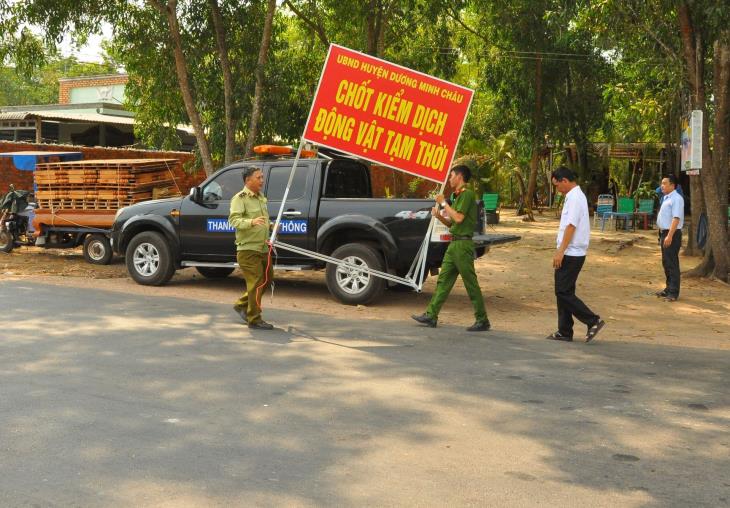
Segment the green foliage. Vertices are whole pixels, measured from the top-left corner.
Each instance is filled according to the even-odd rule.
[[[500,192],[505,201],[514,171],[527,175],[531,155],[536,146],[544,156],[548,140],[556,156],[552,166],[564,163],[577,169],[582,181],[603,181],[604,168],[626,190],[632,177],[624,162],[604,160],[590,151],[590,142],[677,142],[679,118],[688,102],[675,0],[602,0],[598,2],[566,2],[553,0],[291,0],[279,4],[265,78],[262,118],[257,141],[292,143],[300,136],[318,80],[326,49],[325,40],[377,55],[406,66],[474,88],[476,92],[457,153],[474,169],[476,190]],[[58,77],[101,72],[57,56],[43,47],[54,47],[68,32],[80,44],[105,21],[114,26],[114,37],[109,46],[110,61],[105,70],[121,64],[131,76],[126,92],[129,107],[136,112],[137,133],[146,145],[170,148],[180,145],[173,126],[190,123],[181,96],[166,19],[146,1],[107,0],[85,3],[69,0],[29,0],[11,3],[0,1],[0,57],[13,56],[13,65],[25,77],[17,78],[15,69],[0,67],[0,104],[56,102]],[[176,5],[193,94],[215,159],[222,161],[225,141],[223,84],[208,0],[184,0]],[[254,85],[254,72],[264,22],[265,0],[218,0],[225,24],[234,81],[234,112],[238,144],[242,146],[249,122]],[[730,21],[730,11],[715,0],[691,0],[695,21],[705,41],[712,41]],[[566,160],[560,147],[576,144],[579,160]],[[44,29],[42,41],[22,26],[37,25]],[[542,74],[539,90],[535,83],[539,63]],[[707,121],[712,122],[713,109],[709,107]],[[414,179],[412,193],[421,183]],[[543,107],[536,115],[538,101]]]
[[[655,186],[650,182],[644,182],[638,186],[633,195],[634,199],[653,199],[656,195],[655,190]]]
[[[483,141],[471,140],[464,148],[465,154],[454,162],[461,164],[466,164],[472,171],[472,177],[470,185],[480,197],[484,192],[493,192],[500,193],[502,200],[508,200],[510,180],[513,172],[520,170],[520,162],[517,156],[516,149],[517,135],[515,131],[511,131],[500,137],[491,136]]]

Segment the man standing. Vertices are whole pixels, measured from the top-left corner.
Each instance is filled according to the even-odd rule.
[[[262,169],[255,167],[246,167],[243,175],[244,185],[243,190],[234,196],[230,205],[229,223],[235,230],[235,242],[237,250],[237,261],[244,276],[246,288],[242,296],[234,305],[234,309],[252,329],[271,330],[274,326],[262,320],[261,300],[263,293],[272,281],[273,270],[268,253],[269,249],[267,243],[270,225],[266,199],[261,192],[264,180]]]
[[[437,206],[432,209],[432,215],[445,225],[450,227],[452,238],[444,257],[435,292],[425,313],[421,315],[412,315],[413,320],[430,327],[436,327],[439,313],[456,280],[460,274],[474,309],[475,323],[466,330],[472,332],[489,331],[490,325],[485,308],[482,294],[474,268],[475,249],[472,237],[477,224],[477,205],[474,191],[465,187],[471,176],[470,169],[462,164],[451,169],[449,183],[455,190],[451,197],[451,205],[447,204],[443,195],[436,196]],[[447,217],[443,217],[438,209],[442,204]]]
[[[557,236],[557,250],[553,258],[553,263],[558,316],[558,331],[545,338],[553,340],[573,341],[573,316],[588,326],[585,342],[590,342],[605,325],[604,321],[590,310],[575,294],[577,279],[585,261],[590,238],[590,224],[586,197],[575,181],[575,173],[563,166],[552,172],[552,184],[564,197],[564,201],[560,224]]]
[[[682,240],[682,231],[684,220],[684,198],[676,191],[677,181],[675,175],[668,175],[662,179],[661,190],[664,196],[657,217],[657,226],[659,230],[659,241],[661,249],[662,261],[666,279],[665,289],[656,293],[657,296],[662,297],[671,302],[677,300],[680,290],[680,275],[679,256]]]

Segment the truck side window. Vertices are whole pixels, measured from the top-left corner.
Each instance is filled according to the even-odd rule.
[[[282,199],[291,171],[291,166],[271,167],[269,174],[268,182],[266,190],[266,196],[268,200],[278,201]],[[306,192],[308,177],[311,171],[309,166],[304,166],[298,165],[288,195],[287,200],[295,200],[303,198]]]
[[[370,182],[367,168],[356,162],[344,161],[333,161],[329,164],[327,173],[324,197],[329,198],[365,198],[370,197]]]
[[[234,168],[223,172],[205,185],[202,190],[203,201],[207,203],[224,200],[230,200],[237,193],[243,189],[242,168]]]

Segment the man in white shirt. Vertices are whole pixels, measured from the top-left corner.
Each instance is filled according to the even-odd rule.
[[[588,326],[585,341],[590,342],[605,325],[604,321],[589,309],[585,303],[575,295],[576,282],[585,261],[590,239],[590,223],[586,198],[576,182],[575,173],[563,166],[552,172],[552,183],[564,197],[561,219],[557,237],[557,250],[553,258],[553,266],[555,270],[555,290],[558,314],[558,330],[546,338],[551,340],[572,341],[574,317]]]
[[[682,243],[682,230],[684,223],[684,199],[677,191],[677,178],[673,175],[668,175],[662,179],[661,190],[664,196],[658,213],[656,222],[659,230],[659,240],[662,256],[662,262],[666,279],[665,289],[656,293],[658,297],[662,297],[669,301],[676,301],[679,295],[680,285],[679,251]]]

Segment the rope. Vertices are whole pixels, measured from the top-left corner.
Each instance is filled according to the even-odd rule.
[[[80,224],[73,221],[63,216],[62,220],[72,225],[77,226],[83,229],[88,229],[93,230],[104,229],[102,228],[98,228]],[[55,222],[57,210],[61,208],[55,209],[51,206],[51,222],[50,227],[55,227],[56,226]]]
[[[272,258],[273,244],[269,241],[267,241],[269,248],[267,256],[267,264],[264,279],[260,285],[256,287],[256,292],[255,296],[258,308],[261,308],[261,298],[262,294],[261,290],[269,283],[269,275],[271,267]],[[273,288],[272,290],[272,301],[273,299]]]
[[[179,194],[182,195],[182,192],[177,182],[174,174],[170,168],[168,163],[167,160],[164,160],[165,165],[172,178],[174,184]]]
[[[276,270],[278,266],[278,254],[274,245],[270,243],[270,257],[272,252],[273,252],[274,264],[274,270]],[[275,287],[275,281],[273,277],[272,276],[271,285],[271,296],[270,303],[273,304],[274,291]]]

